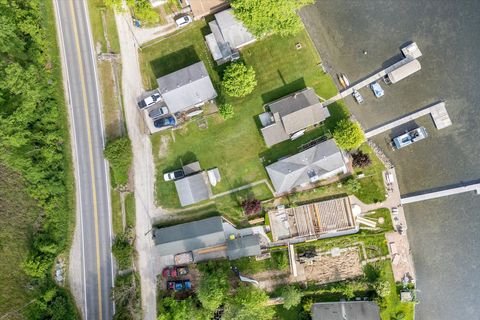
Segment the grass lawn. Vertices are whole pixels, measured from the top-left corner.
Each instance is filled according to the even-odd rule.
[[[19,309],[33,299],[37,292],[28,289],[30,279],[25,275],[21,269],[21,263],[27,258],[33,229],[36,218],[40,209],[36,207],[34,200],[29,197],[25,190],[26,188],[20,176],[0,164],[0,204],[0,253],[2,257],[2,263],[0,263],[0,285],[2,289],[0,292],[0,315]]]
[[[127,193],[124,200],[125,202],[126,222],[126,226],[129,227],[134,227],[135,225],[135,198],[134,193]]]
[[[208,129],[200,129],[195,120],[175,132],[166,132],[153,135],[152,140],[157,170],[156,195],[159,205],[168,208],[178,208],[177,196],[173,184],[164,182],[161,176],[164,172],[181,167],[181,164],[199,160],[203,168],[218,167],[222,176],[222,180],[212,191],[218,193],[256,181],[267,178],[260,156],[272,159],[283,152],[282,148],[267,150],[258,127],[257,115],[262,112],[264,104],[306,87],[313,87],[320,96],[327,98],[335,94],[336,90],[329,76],[323,73],[318,65],[320,59],[305,31],[300,32],[297,36],[283,37],[272,36],[242,49],[242,57],[246,64],[254,67],[256,73],[258,84],[253,93],[244,98],[233,98],[221,95],[219,83],[222,68],[215,65],[205,45],[203,36],[208,32],[208,25],[203,21],[199,21],[160,42],[145,46],[141,52],[141,66],[143,71],[145,86],[152,89],[156,86],[155,79],[159,77],[201,60],[205,62],[211,78],[219,94],[218,100],[234,104],[235,116],[226,122],[216,115],[208,117]],[[308,139],[324,134],[324,128],[309,131]],[[346,116],[342,105],[336,105],[341,111],[332,110],[334,115]],[[304,143],[303,139],[289,146],[288,151],[296,152],[298,144]],[[302,50],[295,49],[295,43],[302,43]],[[160,155],[159,150],[168,150]]]
[[[113,189],[111,189],[111,199],[112,221],[112,226],[114,234],[117,235],[123,232],[122,212],[121,207],[121,201],[120,194],[117,190]]]

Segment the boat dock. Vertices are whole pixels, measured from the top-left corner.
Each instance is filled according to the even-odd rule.
[[[445,106],[445,102],[440,102],[435,104],[421,109],[408,114],[400,118],[395,120],[371,129],[365,131],[365,136],[367,139],[406,123],[414,120],[425,115],[430,114],[437,129],[440,130],[453,124],[449,116]]]
[[[401,201],[402,205],[406,204],[438,198],[462,193],[474,191],[476,194],[480,194],[480,183],[476,183],[466,184],[465,185],[457,186],[449,188],[442,190],[415,195],[401,197]]]

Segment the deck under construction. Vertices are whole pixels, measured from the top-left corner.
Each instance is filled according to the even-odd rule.
[[[299,237],[305,237],[310,238],[327,233],[339,232],[355,228],[355,221],[352,213],[350,201],[348,197],[313,203],[291,208],[279,208],[275,211],[269,212],[270,222],[273,239],[275,241]]]

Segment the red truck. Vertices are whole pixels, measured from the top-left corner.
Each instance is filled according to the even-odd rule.
[[[170,266],[165,268],[164,268],[162,272],[162,276],[167,279],[170,278],[174,278],[188,274],[189,271],[187,266],[181,266],[173,267],[175,266]]]

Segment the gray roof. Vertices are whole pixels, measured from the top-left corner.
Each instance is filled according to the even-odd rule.
[[[159,252],[163,255],[174,255],[176,254],[224,244],[226,240],[222,224],[222,217],[218,216],[164,228],[155,229],[154,234],[154,244],[159,246]]]
[[[234,15],[232,9],[228,9],[216,14],[215,15],[215,20],[209,22],[209,26],[212,33],[205,37],[208,46],[215,60],[228,59],[232,54],[232,49],[239,49],[239,48],[255,41],[255,38]]]
[[[227,240],[227,254],[229,259],[232,260],[238,259],[242,257],[255,256],[261,254],[260,245],[260,240],[259,235],[249,235],[231,240]]]
[[[345,173],[347,170],[344,155],[336,145],[333,139],[331,139],[306,150],[291,156],[282,159],[266,167],[267,172],[277,193],[282,193],[287,192],[298,186],[311,182],[313,177],[317,180],[327,179],[339,173]]]
[[[219,28],[224,40],[229,43],[231,48],[237,49],[256,40],[254,36],[248,31],[241,21],[240,21],[234,16],[233,9],[229,9],[215,14],[215,20]]]
[[[175,185],[181,205],[183,206],[187,206],[210,198],[210,190],[207,181],[208,181],[205,172],[200,172],[175,181]]]
[[[217,95],[205,66],[203,62],[198,62],[189,66],[159,78],[157,80],[159,91],[163,99],[170,110],[170,112],[175,113],[204,102],[214,99]]]
[[[310,88],[307,88],[268,104],[270,111],[274,118],[275,122],[271,125],[261,129],[265,141],[268,146],[287,140],[291,134],[321,122],[329,115],[326,108],[323,108],[314,90]]]
[[[343,302],[316,303],[312,305],[312,320],[380,320],[380,315],[379,308],[373,301],[347,301]]]

